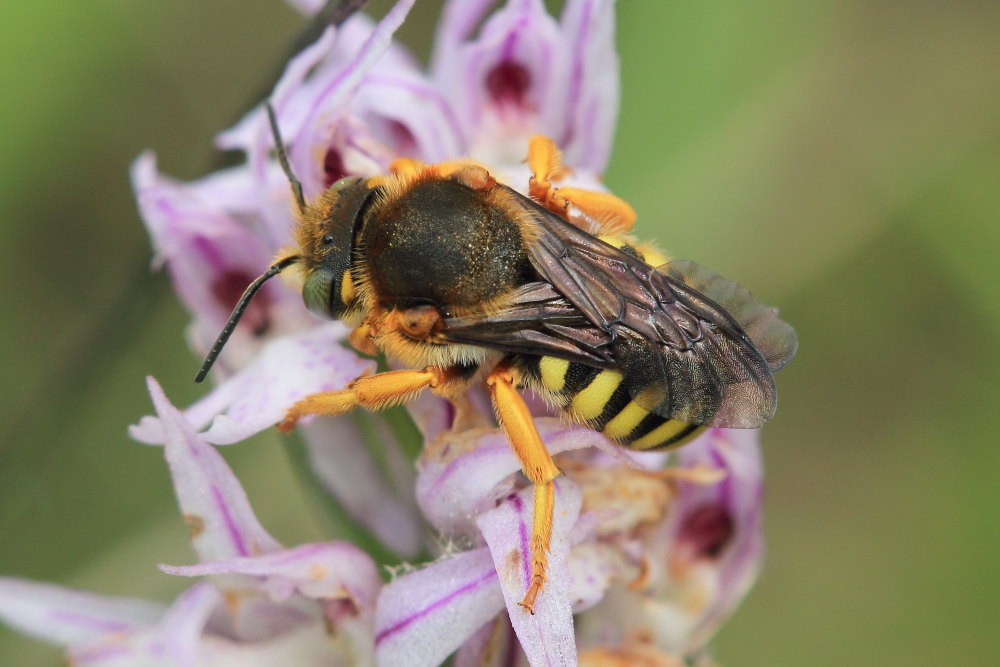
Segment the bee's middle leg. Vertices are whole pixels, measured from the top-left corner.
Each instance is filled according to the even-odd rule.
[[[498,419],[509,440],[527,478],[534,484],[535,494],[532,534],[532,561],[531,580],[520,605],[532,614],[535,601],[547,578],[547,554],[550,548],[554,507],[554,480],[560,472],[537,432],[531,415],[523,399],[515,388],[516,370],[506,363],[502,363],[487,377],[487,384],[490,388]]]

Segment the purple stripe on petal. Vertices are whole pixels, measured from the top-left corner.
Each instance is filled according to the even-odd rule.
[[[236,554],[240,556],[244,556],[249,555],[241,533],[234,521],[221,491],[215,486],[211,486],[211,493],[232,543]]]
[[[416,667],[438,665],[503,608],[503,602],[489,550],[481,548],[438,561],[422,569],[401,576],[386,586],[379,597],[376,612],[376,664]]]
[[[488,572],[477,579],[449,593],[445,596],[432,602],[415,613],[402,619],[395,624],[380,631],[376,636],[375,641],[379,644],[393,635],[401,631],[414,622],[444,606],[455,602],[460,598],[479,589],[495,579],[495,572]]]
[[[516,494],[508,497],[517,516],[517,527],[521,545],[521,560],[524,577],[524,585],[526,590],[530,582],[531,574],[531,555],[528,530],[528,526],[524,518],[524,505],[520,497]]]
[[[71,645],[94,641],[109,633],[131,632],[155,626],[164,612],[164,605],[137,599],[106,596],[51,584],[0,576],[0,620],[19,631],[43,641],[59,645]]]
[[[134,624],[128,622],[111,620],[93,616],[80,612],[75,612],[64,610],[53,610],[49,615],[52,622],[67,625],[73,625],[83,630],[102,634],[116,632],[124,632],[130,630]]]
[[[244,490],[220,454],[196,432],[190,422],[172,405],[154,379],[148,378],[148,386],[156,410],[164,429],[165,441],[165,453],[180,508],[191,528],[192,543],[201,560],[217,560],[252,553],[266,553],[281,550],[281,545],[265,531],[256,518]]]

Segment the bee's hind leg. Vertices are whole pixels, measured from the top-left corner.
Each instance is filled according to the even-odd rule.
[[[515,388],[516,380],[516,370],[506,363],[502,363],[491,372],[486,381],[490,389],[498,419],[508,438],[527,478],[534,484],[535,496],[531,546],[532,552],[531,579],[520,605],[533,614],[534,603],[546,580],[547,556],[551,543],[554,505],[554,479],[559,475],[559,471],[536,430],[532,417],[523,399]]]

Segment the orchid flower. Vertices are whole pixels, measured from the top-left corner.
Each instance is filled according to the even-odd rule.
[[[73,664],[227,665],[232,664],[436,665],[453,656],[454,665],[708,665],[707,641],[751,586],[761,561],[762,472],[757,432],[710,429],[666,466],[666,455],[628,455],[597,432],[560,422],[535,398],[536,428],[560,467],[547,584],[531,615],[518,606],[530,579],[532,493],[483,393],[471,392],[472,415],[461,422],[449,402],[426,394],[407,406],[423,440],[417,465],[401,456],[394,434],[376,419],[376,432],[397,454],[392,466],[376,466],[352,417],[314,419],[300,430],[314,474],[351,517],[399,557],[385,572],[360,547],[336,540],[284,548],[260,525],[239,482],[216,450],[273,427],[296,401],[309,393],[336,390],[375,367],[345,346],[346,327],[311,319],[293,289],[271,282],[253,303],[220,360],[216,388],[185,410],[175,408],[153,378],[147,383],[156,413],[129,428],[133,440],[163,449],[197,561],[159,567],[170,575],[201,578],[170,605],[109,597],[18,579],[0,578],[0,619],[28,634],[63,646]],[[510,0],[494,11],[492,0],[452,0],[446,3],[427,72],[393,37],[415,0],[399,0],[378,23],[358,14],[292,58],[270,96],[292,165],[307,197],[315,197],[341,177],[378,175],[400,156],[432,163],[471,156],[513,187],[526,192],[529,172],[522,162],[529,137],[541,133],[557,141],[569,170],[565,182],[597,191],[611,152],[619,95],[613,0],[567,0],[560,18],[549,15],[542,0]],[[153,242],[156,267],[164,266],[191,318],[187,341],[198,355],[204,354],[242,289],[290,239],[291,196],[262,107],[216,138],[218,147],[243,151],[246,163],[186,184],[159,174],[153,153],[143,153],[131,168],[139,209]],[[303,13],[317,12],[321,1],[295,0]],[[430,551],[433,558],[417,567],[405,561]],[[571,208],[570,222],[588,224]]]

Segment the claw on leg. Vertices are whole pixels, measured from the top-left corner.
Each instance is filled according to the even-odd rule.
[[[547,557],[551,542],[554,507],[554,480],[559,471],[536,430],[530,413],[523,399],[514,387],[514,377],[509,366],[502,364],[487,377],[498,419],[507,436],[527,478],[535,485],[535,500],[532,529],[532,565],[530,583],[520,605],[530,613],[534,613],[534,604],[546,581]]]

